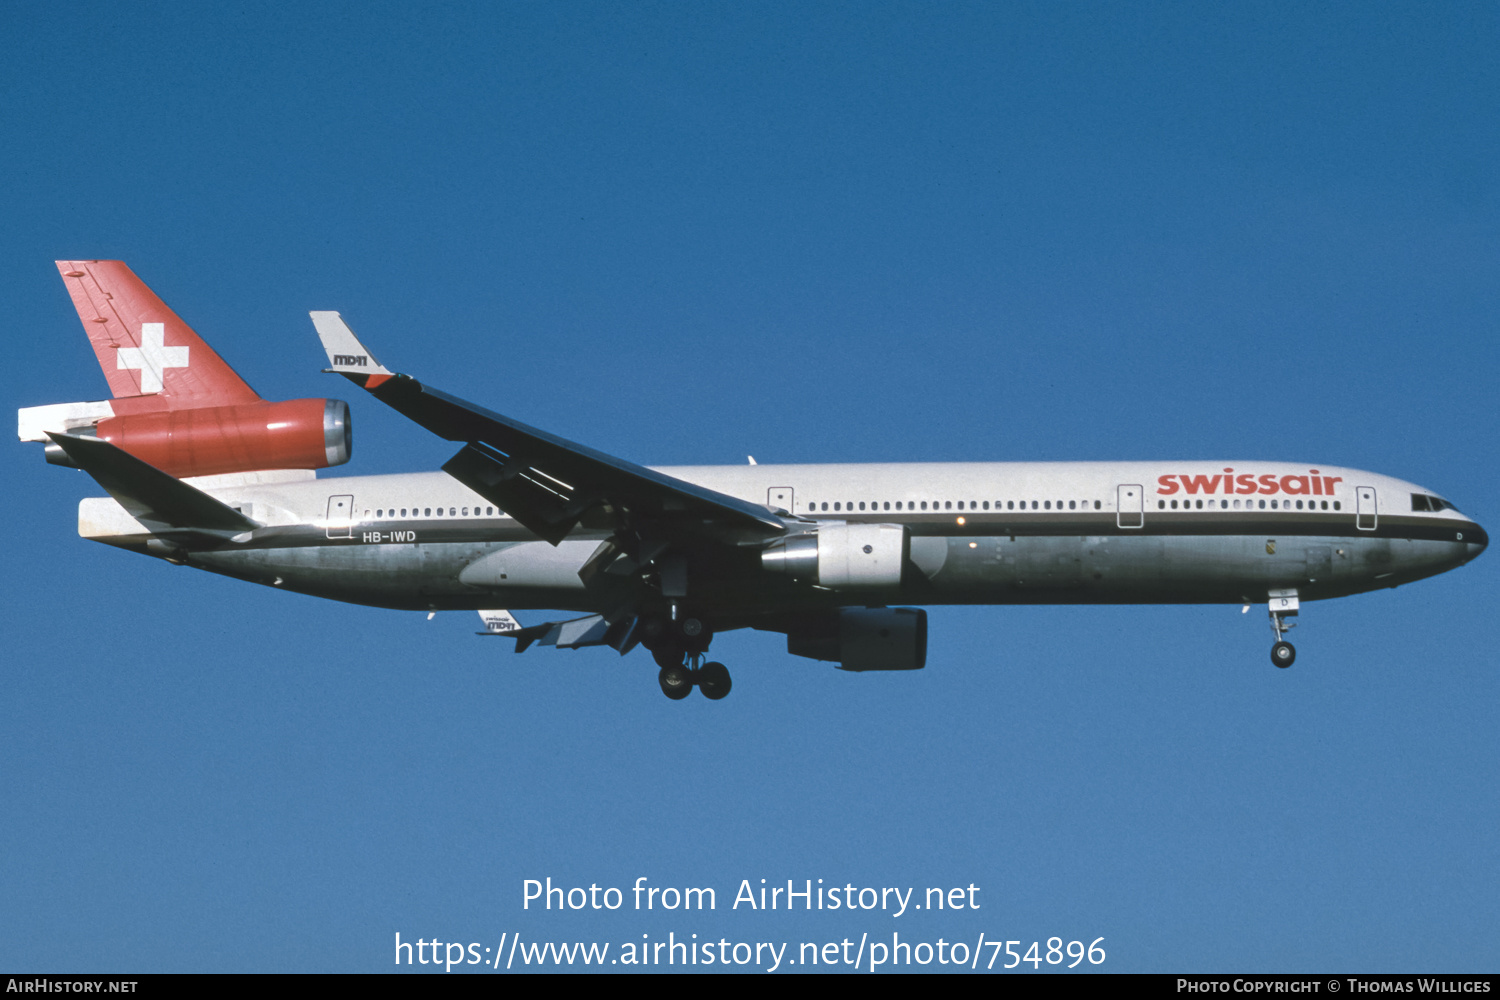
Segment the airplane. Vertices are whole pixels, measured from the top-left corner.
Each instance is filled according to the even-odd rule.
[[[788,652],[856,671],[921,669],[926,665],[928,624],[922,605],[1036,604],[1265,604],[1273,633],[1272,663],[1289,668],[1297,653],[1286,637],[1302,603],[1397,586],[1461,566],[1485,551],[1488,534],[1439,494],[1390,476],[1328,465],[1257,461],[840,464],[647,467],[591,449],[452,396],[382,366],[335,311],[309,313],[328,359],[327,368],[460,449],[438,472],[320,479],[316,470],[346,463],[353,452],[350,406],[339,399],[264,400],[120,261],[58,261],[57,265],[113,395],[109,400],[30,407],[18,411],[19,437],[43,444],[47,461],[84,470],[109,496],[80,501],[79,534],[84,538],[254,583],[364,605],[418,611],[478,610],[486,635],[510,637],[516,647],[648,649],[666,696],[723,698],[733,685],[727,667],[705,659],[715,633],[748,628],[785,634]],[[580,617],[521,626],[512,609],[563,609]]]

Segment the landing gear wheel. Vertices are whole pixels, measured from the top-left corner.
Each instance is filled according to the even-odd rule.
[[[718,662],[708,662],[697,672],[697,683],[704,696],[712,700],[718,700],[723,698],[731,691],[731,676],[726,666]]]
[[[1279,668],[1286,668],[1291,666],[1295,660],[1296,652],[1294,647],[1290,642],[1279,641],[1272,646],[1271,657],[1272,663]]]
[[[659,674],[659,683],[664,694],[672,700],[680,700],[690,695],[693,685],[693,677],[687,668],[681,664],[664,667]]]

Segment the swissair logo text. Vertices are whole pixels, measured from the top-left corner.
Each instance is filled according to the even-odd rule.
[[[1158,495],[1168,496],[1183,492],[1190,494],[1244,495],[1249,494],[1270,495],[1274,494],[1332,496],[1336,493],[1335,484],[1342,482],[1342,477],[1322,475],[1318,469],[1311,469],[1305,474],[1278,475],[1274,474],[1237,473],[1233,468],[1224,468],[1222,474],[1208,475],[1169,474],[1158,477]]]

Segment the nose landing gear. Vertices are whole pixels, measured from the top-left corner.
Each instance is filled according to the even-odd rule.
[[[1296,589],[1272,591],[1268,605],[1271,627],[1277,639],[1271,650],[1271,662],[1278,668],[1289,668],[1295,660],[1296,654],[1295,647],[1284,639],[1285,634],[1297,624],[1286,620],[1299,614],[1299,601]]]

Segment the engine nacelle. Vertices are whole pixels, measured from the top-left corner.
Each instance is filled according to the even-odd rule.
[[[927,642],[927,618],[925,610],[909,608],[843,608],[808,627],[788,633],[788,652],[794,655],[839,663],[841,669],[852,671],[922,669],[925,665]]]
[[[777,542],[762,552],[762,565],[765,570],[791,576],[834,589],[899,587],[910,552],[909,535],[904,525],[835,523],[821,525],[815,534],[800,535]]]
[[[191,477],[276,469],[315,469],[346,463],[352,454],[352,428],[349,407],[344,401],[331,399],[302,399],[277,402],[262,401],[230,406],[171,409],[109,417],[96,423],[95,436],[174,476]]]

